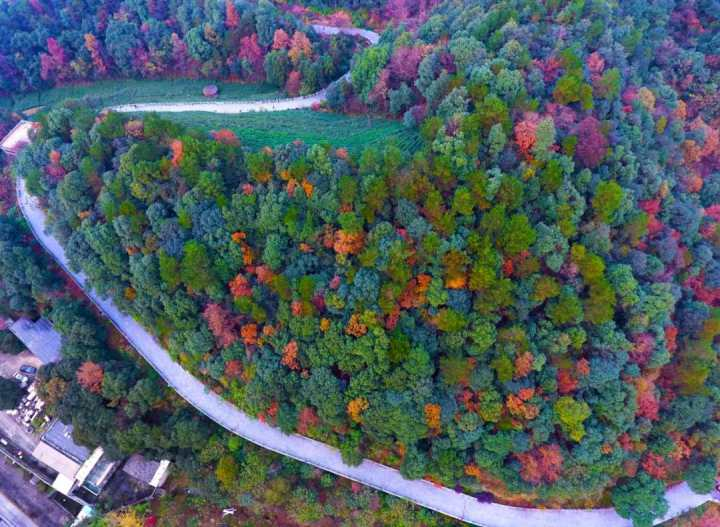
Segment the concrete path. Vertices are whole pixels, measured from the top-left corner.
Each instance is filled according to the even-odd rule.
[[[87,285],[84,274],[70,272],[64,249],[54,237],[46,233],[46,215],[36,199],[27,194],[24,180],[20,179],[16,181],[18,204],[38,241],[69,274],[134,347],[175,391],[206,416],[230,431],[260,446],[382,491],[408,500],[433,510],[473,524],[489,527],[629,527],[632,523],[619,517],[613,509],[564,510],[519,508],[492,503],[480,503],[470,496],[420,480],[405,480],[397,470],[369,460],[356,467],[344,465],[338,450],[325,444],[300,435],[286,435],[276,428],[248,416],[233,405],[205,387],[202,382],[178,365],[152,335],[135,320],[120,311],[110,299],[102,298]],[[715,498],[711,495],[697,495],[684,483],[671,488],[666,495],[671,509],[662,522]]]
[[[204,112],[226,114],[236,114],[253,112],[278,111],[301,109],[308,109],[325,101],[327,88],[313,94],[302,97],[255,101],[212,101],[192,103],[169,103],[161,102],[117,105],[107,108],[117,112]],[[356,28],[340,28],[322,25],[312,25],[316,32],[322,35],[329,35],[344,34],[365,39],[372,45],[379,43],[380,35],[372,31]],[[350,73],[346,73],[342,78],[348,78]]]

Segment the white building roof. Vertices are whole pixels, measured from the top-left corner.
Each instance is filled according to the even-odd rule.
[[[147,459],[139,454],[133,454],[126,462],[123,468],[123,471],[137,480],[154,487],[161,487],[165,482],[169,473],[170,460],[166,460],[156,461]]]
[[[77,473],[82,464],[71,458],[59,450],[41,440],[33,452],[33,457],[42,463],[56,471],[70,481],[74,482]]]
[[[16,155],[24,146],[28,145],[31,141],[30,133],[34,126],[32,122],[23,120],[17,123],[13,129],[0,141],[0,149],[11,155]]]
[[[99,492],[111,473],[116,463],[103,460],[103,449],[99,447],[92,452],[85,447],[75,444],[72,438],[72,426],[55,421],[44,435],[33,452],[33,456],[39,461],[56,471],[58,475],[51,486],[67,496],[77,487],[87,484],[91,492]]]
[[[82,465],[78,471],[75,475],[75,480],[77,481],[78,485],[82,485],[88,477],[90,473],[100,460],[104,453],[102,448],[98,447],[91,455]]]
[[[158,469],[150,482],[150,485],[157,488],[162,486],[165,482],[169,474],[170,460],[162,460],[159,465]]]
[[[74,487],[74,480],[69,478],[62,474],[58,474],[58,475],[52,484],[52,487],[64,495],[69,495],[72,491]]]

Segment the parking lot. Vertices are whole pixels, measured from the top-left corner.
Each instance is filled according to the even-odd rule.
[[[15,417],[10,415],[5,412],[0,411],[0,427],[1,435],[5,437],[24,451],[31,452],[35,449],[39,441],[39,436],[30,431],[18,422]]]
[[[20,367],[27,364],[39,369],[42,363],[38,358],[28,351],[27,350],[17,355],[12,355],[0,353],[0,377],[11,378],[19,371]]]

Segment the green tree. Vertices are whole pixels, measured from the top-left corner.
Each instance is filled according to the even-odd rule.
[[[615,213],[619,208],[623,200],[624,192],[618,183],[614,181],[602,181],[597,185],[594,196],[592,200],[592,206],[601,221],[605,223],[610,223]]]
[[[645,471],[641,471],[633,478],[622,481],[612,490],[612,502],[615,509],[620,516],[632,520],[634,527],[650,527],[655,519],[663,516],[668,510],[669,506],[664,496],[665,486],[662,482],[651,477]]]
[[[537,235],[527,216],[523,214],[517,214],[512,216],[508,222],[504,225],[498,242],[504,253],[510,256],[515,256],[528,249],[535,242]]]
[[[357,92],[366,103],[370,93],[376,82],[381,69],[385,66],[389,57],[389,47],[386,45],[368,47],[355,58],[355,63],[352,69],[352,82]]]
[[[195,240],[187,241],[183,250],[183,257],[180,263],[180,279],[191,289],[196,292],[205,291],[217,282],[214,272],[212,268],[212,263],[203,244]]]
[[[230,490],[236,485],[239,473],[239,468],[235,458],[231,455],[224,455],[219,460],[216,467],[215,474],[218,481],[224,488]]]
[[[583,401],[578,401],[569,396],[562,396],[554,403],[554,409],[563,431],[574,441],[578,442],[585,436],[585,429],[582,423],[592,414],[589,405]]]
[[[23,390],[15,380],[2,378],[0,376],[0,410],[10,410],[17,407],[23,394]]]
[[[715,485],[717,474],[717,466],[716,461],[712,458],[704,458],[697,460],[692,460],[685,472],[684,477],[691,489],[698,494],[706,494],[712,491]]]

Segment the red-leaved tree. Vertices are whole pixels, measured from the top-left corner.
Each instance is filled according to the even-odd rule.
[[[523,480],[536,485],[542,482],[553,483],[559,479],[562,468],[563,459],[561,450],[557,444],[550,444],[541,446],[528,452],[515,454],[522,466],[520,474]]]
[[[273,39],[272,50],[278,50],[287,49],[290,45],[290,38],[288,34],[284,30],[280,28],[275,31]]]
[[[218,345],[224,348],[228,347],[238,340],[239,337],[235,329],[235,321],[229,312],[221,305],[213,303],[209,303],[203,311],[203,317],[206,321],[210,330],[215,337]]]
[[[104,377],[104,371],[100,365],[91,361],[85,361],[76,372],[76,377],[79,384],[88,391],[95,393],[99,393],[101,390]]]
[[[264,57],[263,52],[258,42],[258,35],[254,32],[252,35],[243,37],[240,42],[240,48],[238,52],[238,57],[242,60],[246,61],[250,68],[247,77],[250,80],[261,80],[264,74]]]
[[[600,122],[592,116],[588,116],[579,123],[575,131],[578,138],[577,144],[575,152],[576,157],[582,166],[588,168],[594,168],[598,166],[607,153],[608,143],[607,139],[600,129]]]
[[[233,0],[226,0],[225,5],[226,17],[225,21],[225,25],[227,28],[234,29],[238,27],[239,25],[240,18],[238,14]]]
[[[91,56],[96,75],[101,78],[107,74],[107,66],[104,60],[100,42],[98,40],[92,33],[84,34],[85,46]]]

